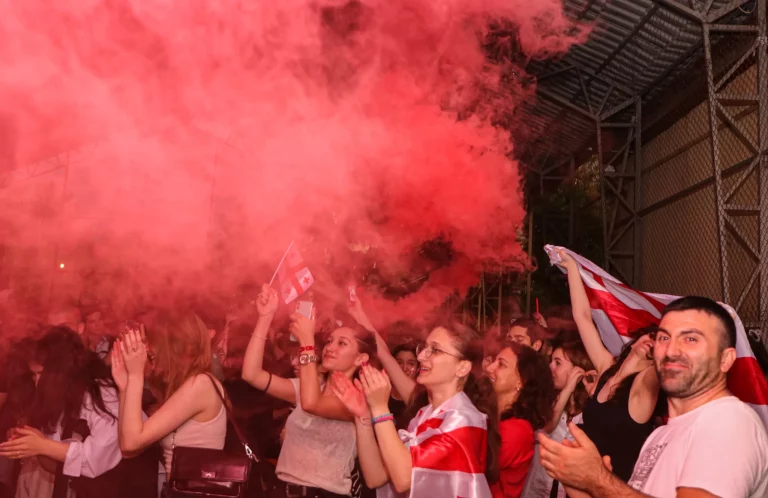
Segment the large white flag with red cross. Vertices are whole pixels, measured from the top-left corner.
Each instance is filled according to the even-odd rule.
[[[642,292],[630,288],[590,261],[565,248],[548,245],[545,248],[553,265],[561,261],[556,249],[562,249],[569,253],[577,262],[587,295],[589,299],[592,317],[598,329],[604,344],[613,355],[618,355],[623,345],[630,340],[631,333],[640,328],[659,323],[662,311],[667,304],[679,298],[676,296]],[[755,409],[768,429],[768,384],[752,351],[743,324],[733,308],[724,303],[720,303],[733,317],[737,330],[737,340],[736,345],[737,359],[728,374],[728,388],[730,392]]]
[[[288,304],[297,298],[309,289],[314,282],[314,278],[297,248],[296,248],[292,242],[285,254],[276,272],[279,279],[280,291],[284,302]]]

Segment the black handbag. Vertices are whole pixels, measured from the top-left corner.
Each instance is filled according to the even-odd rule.
[[[261,463],[253,453],[242,433],[231,415],[226,402],[215,381],[211,379],[215,389],[221,399],[229,421],[244,449],[244,454],[239,455],[226,453],[222,450],[175,446],[175,430],[173,434],[173,447],[172,466],[165,494],[166,498],[246,498],[250,496],[248,486],[252,463]],[[262,490],[250,490],[260,492]]]

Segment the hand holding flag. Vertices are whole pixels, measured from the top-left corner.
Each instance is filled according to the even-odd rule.
[[[292,241],[282,258],[270,282],[270,286],[276,277],[279,277],[280,292],[285,303],[288,304],[297,298],[309,289],[314,282],[314,278],[303,259],[300,253]]]
[[[667,304],[677,299],[677,296],[641,292],[630,288],[590,261],[565,248],[546,245],[545,250],[550,258],[550,263],[559,266],[563,272],[576,271],[580,273],[590,305],[592,317],[606,348],[614,355],[619,355],[623,344],[630,341],[631,333],[640,328],[659,323],[662,311]],[[733,308],[724,303],[720,303],[734,319],[737,332],[736,352],[737,358],[728,375],[728,389],[737,397],[754,408],[768,428],[768,384],[751,349],[743,324]]]

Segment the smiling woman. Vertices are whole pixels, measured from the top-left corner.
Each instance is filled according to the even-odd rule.
[[[291,315],[290,333],[297,339],[299,346],[297,362],[298,378],[288,379],[277,376],[263,369],[264,348],[270,326],[278,307],[277,291],[264,285],[257,301],[259,318],[246,352],[242,374],[244,380],[269,395],[297,406],[285,423],[285,437],[276,468],[277,477],[282,481],[281,490],[287,496],[324,496],[349,495],[352,485],[352,474],[356,452],[353,416],[327,386],[317,364],[322,362],[323,371],[340,376],[350,382],[362,366],[376,354],[376,338],[349,318],[345,318],[330,334],[322,350],[322,361],[316,351],[315,321],[298,314]]]
[[[360,381],[355,385],[342,381],[335,386],[334,392],[355,415],[360,463],[366,483],[372,488],[381,488],[379,496],[395,496],[409,491],[412,497],[441,496],[464,496],[475,498],[490,496],[489,482],[495,482],[498,473],[497,456],[499,440],[497,429],[497,413],[494,393],[487,379],[478,379],[482,358],[482,348],[474,331],[460,324],[446,323],[433,328],[424,345],[418,349],[419,373],[416,379],[418,385],[410,399],[408,411],[412,417],[407,431],[397,432],[388,404],[392,387],[388,375],[370,367],[364,367]]]
[[[500,424],[501,444],[499,465],[500,475],[498,482],[492,488],[494,497],[517,497],[521,495],[533,457],[535,441],[534,431],[542,428],[551,420],[554,403],[557,396],[552,377],[544,357],[529,347],[511,342],[505,343],[493,362],[485,369],[492,383],[498,399]]]

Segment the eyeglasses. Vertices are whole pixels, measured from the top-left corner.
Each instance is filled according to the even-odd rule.
[[[453,357],[461,359],[463,357],[456,354],[450,353],[430,345],[419,344],[416,349],[417,357],[423,351],[425,358],[430,358],[436,352],[443,354],[446,354]]]

